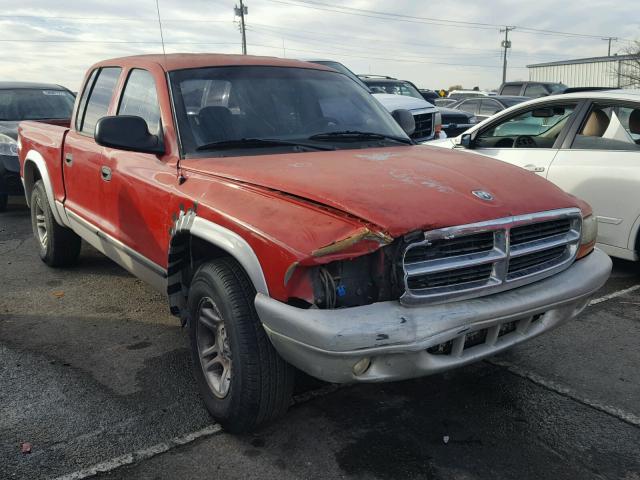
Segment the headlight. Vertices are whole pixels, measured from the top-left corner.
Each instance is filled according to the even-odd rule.
[[[18,156],[18,149],[17,142],[9,136],[0,133],[0,155],[11,156]]]
[[[580,247],[578,253],[577,258],[580,258],[586,255],[592,251],[596,242],[598,229],[596,215],[590,215],[583,218],[582,227],[582,231],[580,243]]]
[[[473,124],[478,123],[479,123],[479,120],[475,115],[469,118],[469,123]]]
[[[440,112],[436,112],[434,122],[435,125],[437,126],[442,124],[442,116]]]

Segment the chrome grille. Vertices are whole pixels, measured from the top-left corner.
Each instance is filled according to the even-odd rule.
[[[424,113],[420,114],[414,114],[415,128],[414,132],[410,136],[413,140],[423,139],[431,136],[433,132],[433,125],[434,115],[431,113]]]
[[[472,298],[520,286],[552,275],[568,267],[575,258],[579,244],[582,221],[579,209],[563,209],[495,220],[425,232],[423,240],[408,245],[404,253],[402,266],[405,291],[401,298],[403,304],[435,303],[453,299]]]

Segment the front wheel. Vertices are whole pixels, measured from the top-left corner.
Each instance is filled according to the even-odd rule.
[[[34,236],[38,245],[40,258],[48,265],[52,267],[62,267],[71,265],[75,263],[79,255],[81,247],[81,239],[75,232],[58,224],[53,216],[43,183],[39,180],[34,186],[30,201],[32,226]]]
[[[245,272],[237,262],[229,258],[221,258],[202,265],[195,274],[190,287],[188,302],[190,339],[196,377],[204,403],[209,412],[227,431],[240,433],[254,430],[283,414],[289,406],[293,389],[294,369],[279,356],[271,344],[261,324],[254,306],[255,290]]]

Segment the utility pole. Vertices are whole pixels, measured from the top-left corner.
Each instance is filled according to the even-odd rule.
[[[502,83],[506,82],[507,60],[507,51],[511,46],[511,42],[508,38],[509,32],[516,28],[512,26],[505,26],[505,28],[499,31],[505,33],[505,37],[501,44],[504,49],[503,60],[503,68]]]
[[[245,55],[247,54],[246,35],[245,21],[245,17],[248,13],[248,7],[243,4],[243,0],[239,0],[240,7],[236,6],[234,8],[235,15],[240,17],[240,27],[242,39],[242,54]]]
[[[608,54],[607,56],[611,57],[611,51],[612,41],[616,41],[619,39],[616,37],[604,37],[606,38],[602,38],[602,40],[608,41]]]

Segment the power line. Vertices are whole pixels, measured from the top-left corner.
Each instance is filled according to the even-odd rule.
[[[360,8],[350,7],[328,3],[308,0],[267,0],[274,3],[278,3],[301,7],[334,12],[350,15],[362,16],[376,18],[388,18],[415,23],[422,23],[439,25],[444,26],[469,28],[486,29],[504,28],[504,25],[490,23],[476,22],[469,22],[465,21],[431,17],[422,17]],[[537,33],[551,35],[571,36],[576,37],[600,39],[601,35],[586,34],[553,30],[541,29],[517,25],[518,31],[525,33]],[[621,39],[625,41],[633,41],[628,39]]]

